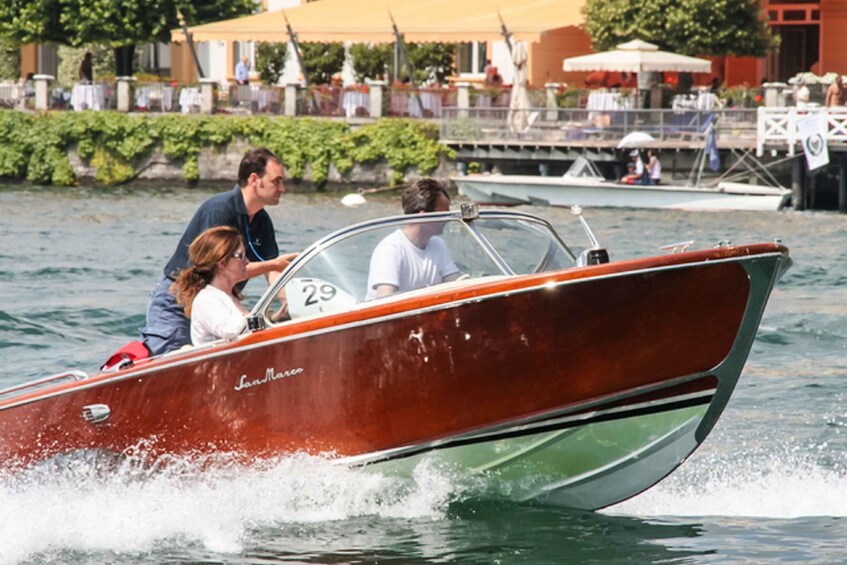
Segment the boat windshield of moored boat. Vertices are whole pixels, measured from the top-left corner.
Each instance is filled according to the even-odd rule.
[[[704,441],[727,405],[741,373],[773,286],[792,263],[787,248],[776,242],[688,249],[690,242],[671,246],[659,255],[611,261],[578,209],[573,211],[586,232],[587,246],[577,252],[568,247],[545,219],[515,211],[480,211],[468,203],[456,211],[390,217],[357,224],[320,239],[301,254],[253,307],[246,330],[234,339],[116,365],[96,374],[68,371],[0,391],[0,467],[5,472],[83,455],[124,459],[159,468],[179,461],[226,454],[226,465],[245,464],[299,452],[325,456],[338,464],[408,478],[419,465],[438,465],[487,485],[493,497],[587,509],[602,508],[636,495],[666,477]],[[412,228],[438,239],[455,266],[448,281],[373,299],[368,287],[371,256],[382,241]],[[280,297],[288,301],[287,312],[279,307]]]

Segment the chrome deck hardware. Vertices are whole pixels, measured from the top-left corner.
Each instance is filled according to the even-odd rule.
[[[83,371],[72,370],[56,374],[46,377],[0,390],[0,400],[5,396],[10,396],[16,393],[21,393],[30,389],[35,389],[66,380],[78,381],[87,379],[89,375]]]
[[[462,203],[460,206],[462,220],[466,221],[476,220],[479,216],[479,208],[477,203]]]
[[[84,421],[91,423],[99,423],[108,419],[111,414],[110,408],[104,404],[94,404],[90,405],[84,406],[82,410],[82,417]]]
[[[672,254],[684,252],[692,245],[695,244],[693,240],[683,242],[679,242],[665,245],[658,247],[659,250],[668,252]]]

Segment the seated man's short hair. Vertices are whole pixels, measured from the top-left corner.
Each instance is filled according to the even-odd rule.
[[[431,212],[435,210],[436,202],[439,195],[442,195],[450,201],[450,197],[445,186],[440,182],[431,178],[423,178],[416,181],[405,189],[402,195],[402,201],[403,209],[405,214],[415,214],[421,212]]]

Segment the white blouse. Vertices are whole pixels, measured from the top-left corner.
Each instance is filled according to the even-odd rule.
[[[246,323],[245,315],[239,307],[234,297],[211,285],[208,285],[198,293],[193,302],[191,310],[190,327],[192,345],[198,345],[221,339],[232,339],[240,333]]]

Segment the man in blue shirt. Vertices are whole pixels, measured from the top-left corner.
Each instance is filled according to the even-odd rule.
[[[231,226],[239,230],[245,240],[246,250],[250,262],[247,266],[248,278],[265,274],[271,285],[297,254],[280,255],[271,218],[263,207],[277,204],[285,190],[283,178],[284,170],[281,160],[267,148],[257,148],[246,154],[239,165],[238,184],[231,191],[214,196],[202,204],[190,221],[152,294],[147,313],[147,325],[142,330],[142,339],[152,355],[162,354],[190,343],[190,323],[169,289],[179,271],[189,266],[188,247],[194,239],[207,229],[219,226]],[[240,292],[246,281],[236,287]]]
[[[245,85],[249,84],[249,60],[247,56],[243,56],[236,65],[235,70],[235,77],[237,84],[241,85]]]

